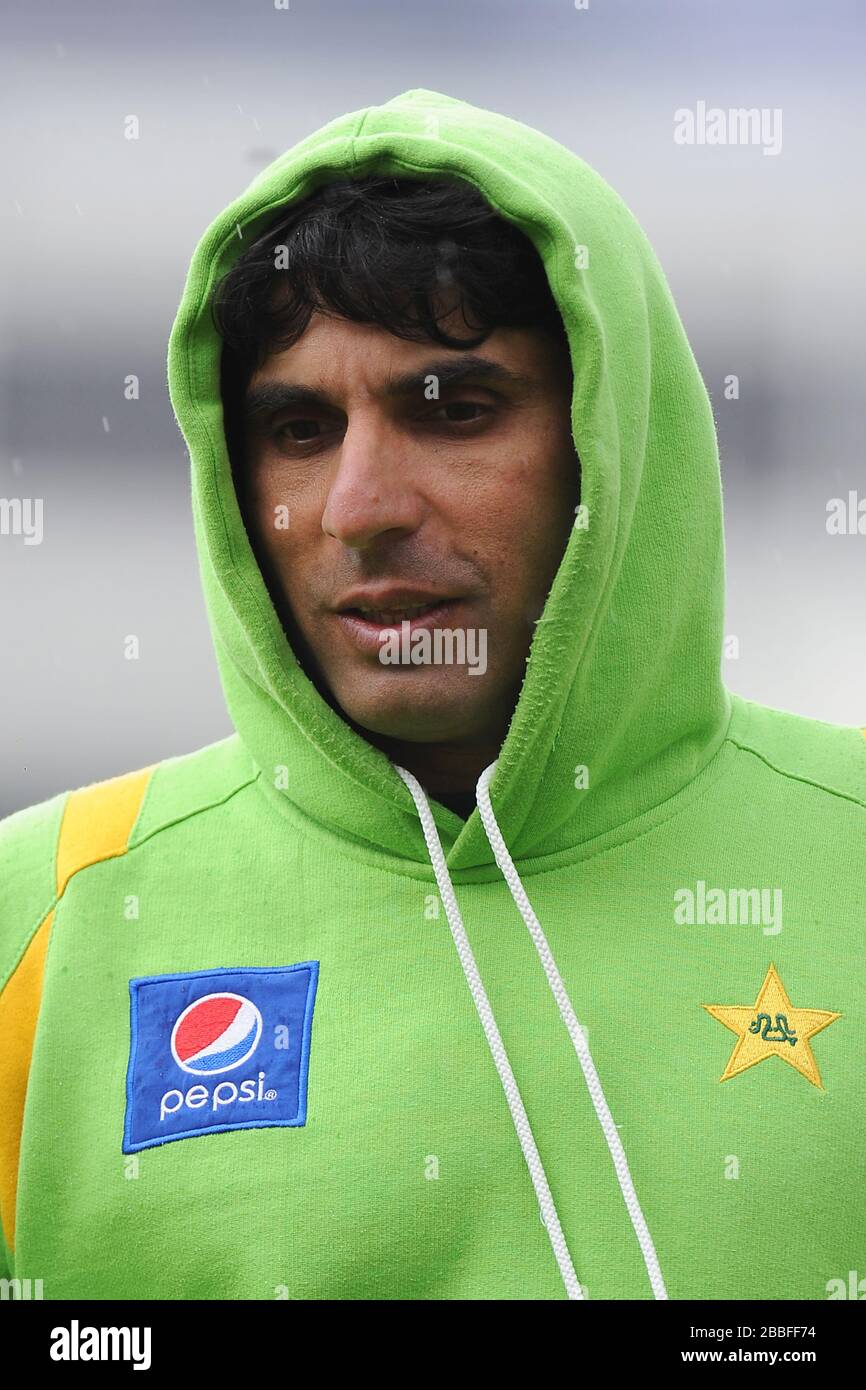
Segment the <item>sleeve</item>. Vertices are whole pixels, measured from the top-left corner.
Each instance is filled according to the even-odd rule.
[[[65,793],[0,821],[0,1278],[14,1278],[15,1225],[21,1136],[31,1057],[41,995],[44,951],[56,896],[56,849],[66,797]]]

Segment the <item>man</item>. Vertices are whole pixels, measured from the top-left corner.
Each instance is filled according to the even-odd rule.
[[[538,256],[525,236],[496,216],[478,192],[463,181],[403,180],[377,175],[327,185],[282,214],[242,256],[216,291],[215,308],[224,345],[222,388],[237,492],[271,596],[294,651],[326,700],[365,738],[416,774],[440,802],[468,817],[478,776],[497,756],[517,700],[533,632],[576,517],[579,471],[568,415],[572,384],[567,338]],[[436,631],[460,633],[451,662],[424,662],[423,636]],[[401,662],[399,641],[410,618],[408,659]]]
[[[866,818],[866,745],[860,733],[764,708],[728,693],[720,677],[724,542],[716,442],[709,401],[657,262],[619,198],[575,156],[535,130],[432,91],[416,90],[330,123],[275,162],[210,227],[194,257],[168,352],[171,399],[191,454],[196,538],[233,738],[23,811],[3,825],[0,1197],[9,1275],[44,1278],[46,1297],[376,1299],[819,1299],[844,1295],[866,1236],[858,1157],[866,1110],[860,1075],[864,1010],[862,837]]]

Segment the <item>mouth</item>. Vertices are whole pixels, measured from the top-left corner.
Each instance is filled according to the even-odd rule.
[[[397,626],[404,621],[411,622],[438,607],[445,607],[445,601],[436,599],[430,602],[397,608],[378,608],[363,606],[357,606],[342,611],[366,622],[383,626]]]
[[[356,646],[365,651],[379,653],[382,648],[382,636],[389,632],[402,633],[404,623],[408,623],[410,636],[414,631],[454,625],[461,605],[461,599],[437,599],[427,603],[416,604],[399,608],[377,608],[358,606],[343,609],[337,612],[336,616],[346,634]]]

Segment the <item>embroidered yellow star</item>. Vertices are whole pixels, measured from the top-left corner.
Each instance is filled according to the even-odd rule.
[[[772,1055],[779,1056],[798,1070],[815,1086],[824,1089],[808,1040],[839,1017],[839,1013],[821,1010],[793,1008],[776,969],[771,963],[754,1006],[725,1006],[705,1004],[701,1006],[739,1037],[720,1081],[725,1081]]]

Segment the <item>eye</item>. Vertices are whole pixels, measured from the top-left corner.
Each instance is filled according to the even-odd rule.
[[[491,407],[473,401],[454,401],[442,405],[434,415],[438,415],[440,411],[449,412],[447,423],[473,423],[483,418],[484,414],[490,412]],[[463,412],[479,412],[474,415]],[[457,414],[450,414],[450,412],[457,412]]]
[[[284,440],[291,443],[299,443],[308,442],[316,437],[320,427],[320,421],[310,418],[301,418],[284,422],[275,429],[275,437],[279,440]]]

